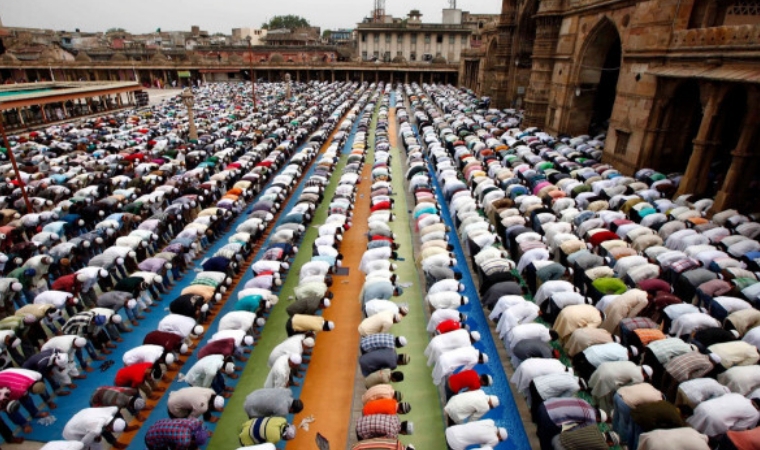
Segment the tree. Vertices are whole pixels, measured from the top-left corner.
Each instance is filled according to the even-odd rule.
[[[272,18],[269,22],[262,24],[262,28],[271,30],[285,28],[292,30],[298,28],[310,27],[310,23],[306,19],[299,16],[293,15],[286,15],[284,16],[276,16]]]
[[[123,33],[127,31],[123,28],[113,27],[115,28],[109,28],[106,32],[106,34],[113,33]]]
[[[322,35],[323,39],[329,40],[331,38],[332,32],[331,30],[324,30]]]

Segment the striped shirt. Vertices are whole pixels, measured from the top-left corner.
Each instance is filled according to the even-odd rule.
[[[360,346],[362,353],[367,353],[376,350],[389,348],[394,350],[395,346],[395,336],[388,333],[378,333],[362,337],[360,342]]]
[[[544,402],[543,405],[546,410],[549,417],[558,426],[569,423],[577,423],[583,426],[589,425],[593,425],[597,423],[597,414],[596,409],[584,400],[577,398],[552,398]]]
[[[569,373],[555,373],[536,377],[532,381],[539,395],[544,400],[561,397],[571,397],[580,390],[580,387],[578,378]]]
[[[357,422],[356,431],[359,440],[375,438],[389,438],[393,439],[398,437],[401,428],[401,424],[397,415],[375,414],[361,417]]]
[[[676,380],[680,382],[702,377],[712,370],[714,366],[709,357],[698,352],[690,352],[672,359],[665,367],[666,371]]]
[[[694,349],[691,345],[687,344],[682,340],[678,338],[668,338],[666,339],[658,340],[650,343],[647,347],[658,360],[660,364],[667,364],[672,359],[683,354],[694,351]]]

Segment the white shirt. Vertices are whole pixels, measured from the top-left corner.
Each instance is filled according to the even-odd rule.
[[[104,426],[108,425],[119,411],[119,407],[102,407],[98,408],[87,408],[80,411],[73,416],[66,424],[63,431],[63,437],[68,440],[78,441],[87,446],[91,445],[97,437],[101,436],[102,430]]]
[[[561,292],[575,292],[574,286],[569,282],[561,280],[551,280],[542,284],[534,297],[535,303],[540,306],[543,302],[554,294]]]
[[[282,355],[274,362],[265,381],[264,388],[287,388],[288,386],[289,378],[291,370],[289,361],[290,355]]]
[[[448,427],[445,432],[447,441],[452,450],[464,450],[468,447],[474,445],[482,445],[494,446],[498,445],[499,441],[497,433],[498,429],[493,420],[487,419]]]
[[[126,352],[123,357],[123,363],[127,366],[135,364],[148,362],[155,363],[163,355],[165,350],[163,346],[149,344],[136,347]]]
[[[507,295],[499,298],[489,316],[492,321],[497,321],[504,311],[517,304],[522,303],[527,301],[522,296],[514,295]]]
[[[61,291],[49,290],[41,293],[35,296],[33,303],[36,304],[49,304],[54,306],[59,309],[65,307],[67,300],[73,297],[73,295],[69,293]]]
[[[433,378],[436,385],[440,385],[444,378],[454,372],[457,368],[462,367],[466,370],[472,369],[478,362],[480,354],[479,350],[472,346],[468,346],[451,350],[440,355],[433,370]]]
[[[516,326],[510,330],[505,339],[505,343],[511,354],[516,344],[526,339],[539,339],[544,342],[548,342],[551,340],[550,331],[551,330],[544,325],[539,323],[529,323]]]
[[[521,324],[533,322],[538,316],[540,310],[539,306],[532,302],[525,301],[512,306],[503,313],[497,325],[497,330],[502,338],[510,330],[516,326]]]
[[[430,294],[426,297],[429,303],[434,309],[456,309],[462,305],[463,300],[460,293],[451,291],[447,291],[434,294]]]
[[[556,359],[534,358],[528,358],[521,363],[512,376],[511,381],[520,392],[527,396],[529,392],[529,387],[530,383],[534,378],[555,373],[572,373],[571,369],[569,369],[560,361]]]
[[[739,431],[747,430],[755,426],[760,418],[760,414],[754,407],[751,401],[739,394],[731,393],[701,403],[694,409],[694,415],[687,419],[688,423],[698,431],[709,436],[715,436],[723,434],[730,430]]]
[[[447,320],[451,320],[460,321],[460,313],[455,309],[441,309],[433,312],[428,322],[427,331],[431,333],[434,333],[439,324]]]
[[[399,306],[395,302],[388,300],[377,299],[373,299],[366,302],[364,306],[366,316],[369,317],[381,312],[386,311],[391,311],[394,315],[399,313]]]
[[[193,329],[196,325],[195,319],[177,314],[169,314],[160,321],[157,328],[160,331],[168,332],[180,335],[184,338],[186,338],[192,334]]]
[[[463,286],[458,280],[454,279],[445,279],[439,281],[432,285],[428,291],[428,295],[436,294],[442,292],[459,292],[463,291]]]
[[[470,333],[467,329],[460,329],[454,331],[433,337],[424,352],[424,353],[428,358],[427,362],[428,366],[432,365],[443,353],[455,349],[472,345]]]
[[[243,340],[246,336],[246,332],[242,330],[223,330],[217,332],[210,338],[208,342],[212,342],[225,339],[234,339],[236,347],[240,347],[244,344]]]
[[[241,330],[245,331],[252,328],[257,317],[255,313],[244,311],[234,311],[224,315],[220,320],[219,329],[220,331],[227,330]]]
[[[445,413],[456,423],[459,424],[470,420],[475,421],[479,419],[490,410],[489,397],[482,389],[461,393],[451,397],[444,408]]]
[[[284,355],[296,354],[301,355],[303,352],[303,340],[307,337],[302,334],[297,334],[285,340],[276,346],[271,352],[268,359],[268,365],[271,369],[277,359]]]

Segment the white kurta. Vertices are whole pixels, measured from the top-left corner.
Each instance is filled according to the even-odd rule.
[[[73,416],[66,424],[63,431],[63,437],[68,440],[78,441],[87,446],[91,445],[101,434],[103,427],[110,423],[119,410],[119,407],[102,407],[98,408],[87,408],[80,411]]]
[[[448,351],[440,355],[433,370],[433,380],[436,385],[440,385],[444,378],[452,373],[459,368],[462,367],[466,370],[473,368],[478,362],[480,353],[475,347],[469,346]]]
[[[431,340],[424,353],[428,358],[427,362],[428,366],[433,365],[444,352],[467,346],[472,346],[470,332],[465,329],[460,329],[448,333],[436,336]]]
[[[737,431],[747,430],[755,426],[760,418],[760,414],[754,407],[751,401],[739,394],[731,393],[700,403],[694,411],[694,415],[687,419],[688,423],[698,431],[709,436],[715,436],[723,434],[730,430]]]
[[[139,346],[126,352],[123,357],[123,362],[125,366],[128,366],[136,364],[149,362],[154,364],[163,355],[165,350],[163,346],[147,344],[145,345]]]
[[[493,420],[487,419],[448,427],[445,432],[447,441],[452,450],[463,450],[473,445],[481,445],[496,446],[499,442],[497,433],[498,429]]]
[[[490,410],[489,397],[482,389],[473,391],[460,393],[451,397],[444,408],[445,413],[456,423],[460,424],[467,421],[475,421],[479,419]]]
[[[276,346],[271,352],[268,359],[268,366],[271,368],[280,356],[296,354],[301,355],[303,352],[303,341],[307,336],[302,334],[297,334],[285,340]]]
[[[282,355],[274,363],[265,381],[264,388],[287,388],[291,371],[289,361],[290,355]]]

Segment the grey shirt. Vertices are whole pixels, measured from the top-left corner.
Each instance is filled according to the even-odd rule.
[[[284,417],[288,415],[293,402],[292,391],[287,388],[262,388],[253,392],[246,397],[244,404],[244,409],[250,418],[267,417]]]

